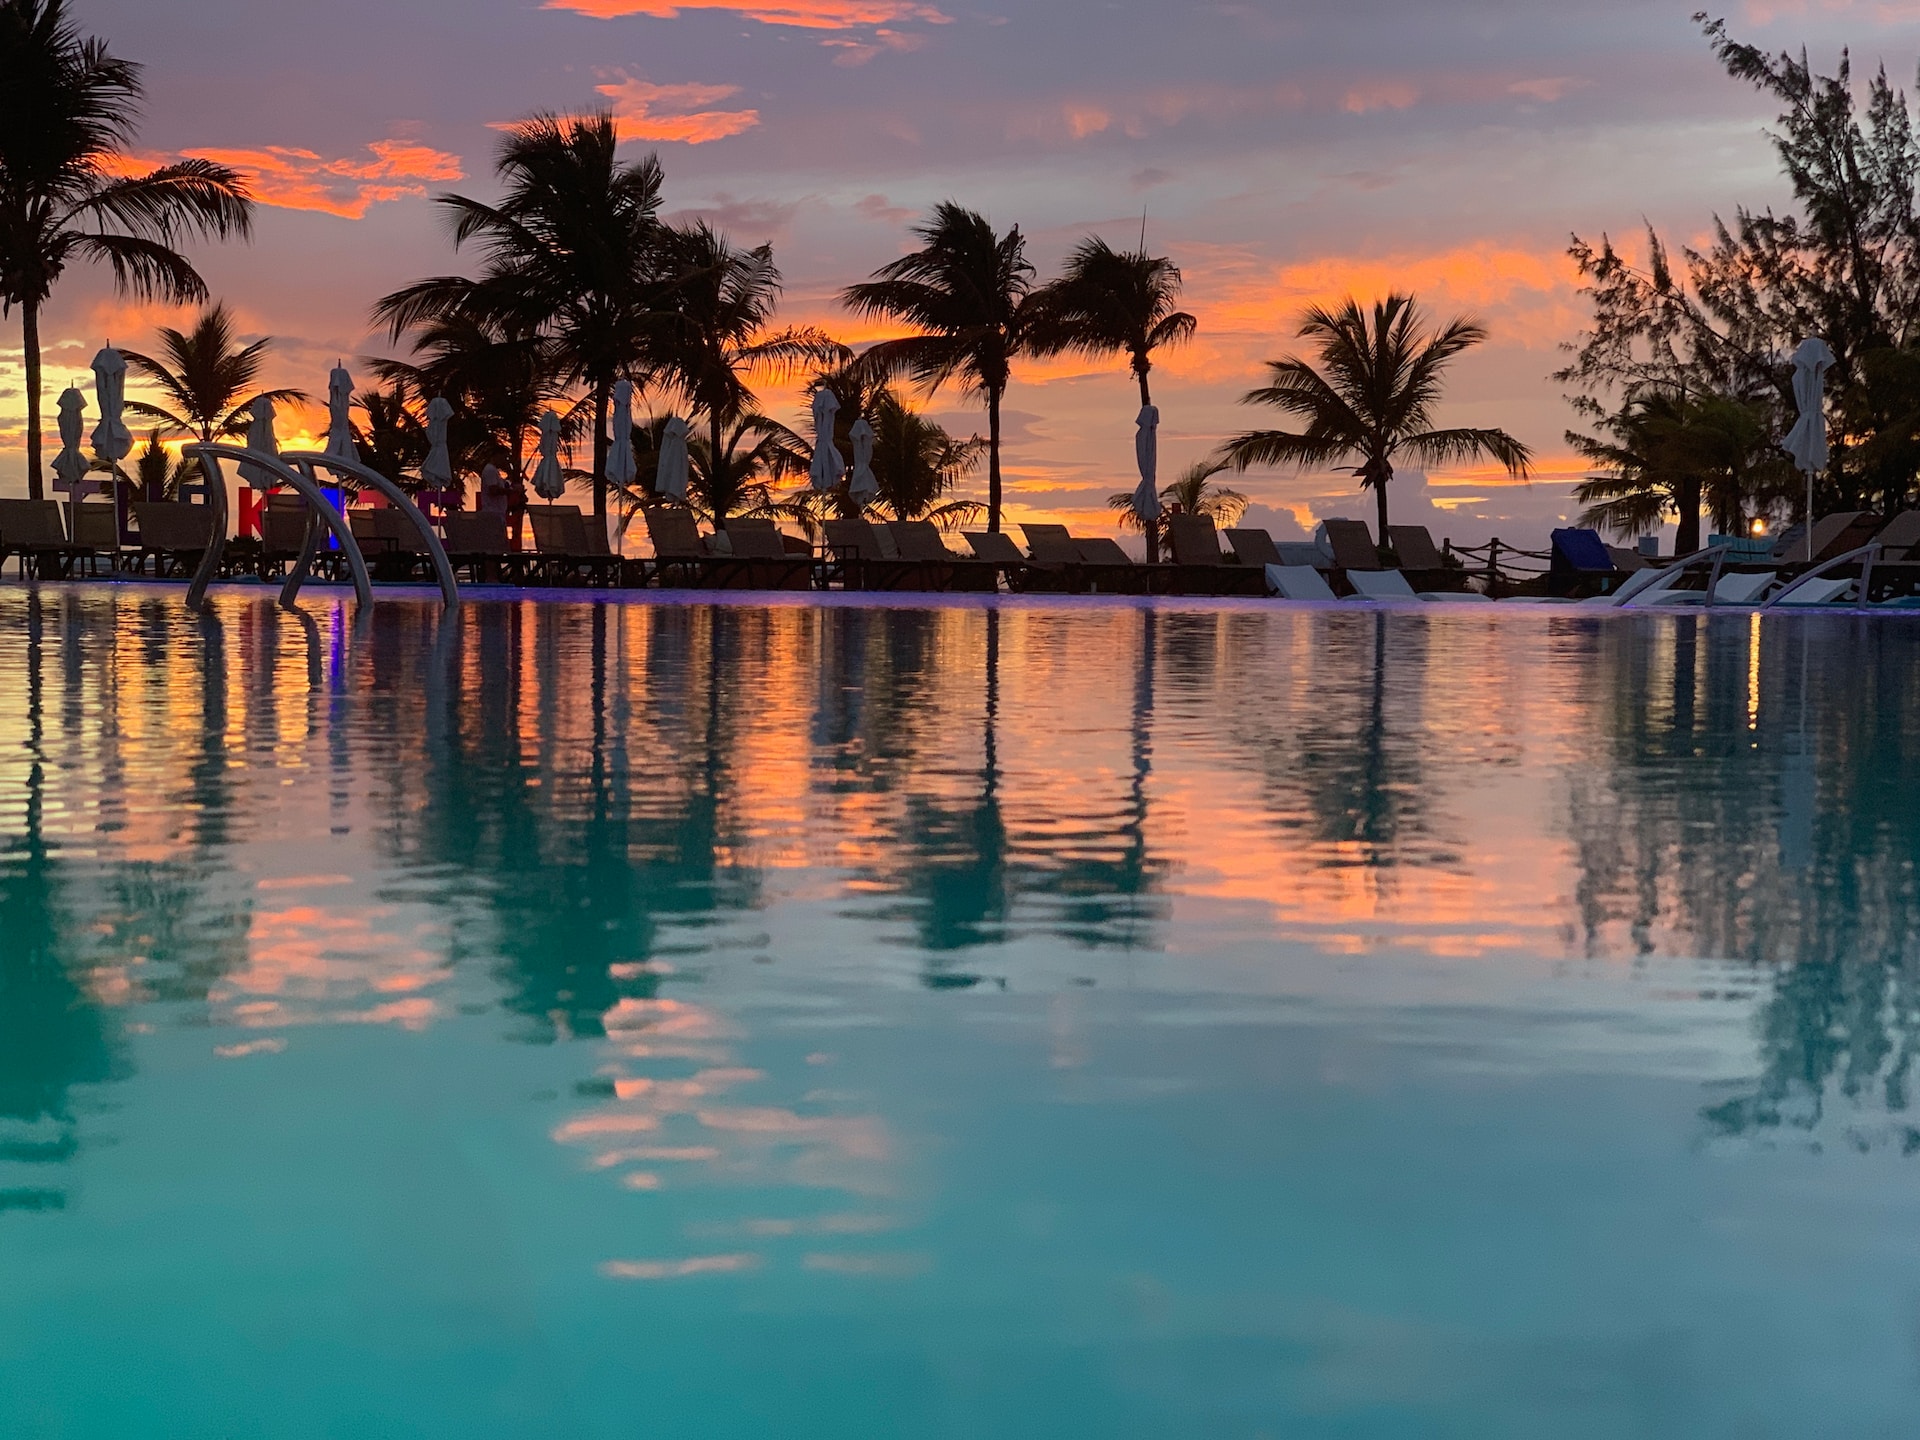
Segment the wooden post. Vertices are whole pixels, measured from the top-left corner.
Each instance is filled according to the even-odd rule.
[[[1494,594],[1498,584],[1498,573],[1497,564],[1501,543],[1495,536],[1490,543],[1488,551],[1487,580],[1489,598],[1499,598]]]

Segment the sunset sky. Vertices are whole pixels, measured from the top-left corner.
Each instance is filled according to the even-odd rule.
[[[1408,287],[1438,311],[1472,310],[1492,327],[1493,343],[1460,364],[1445,422],[1505,426],[1536,447],[1542,463],[1531,487],[1464,472],[1397,480],[1394,517],[1470,542],[1492,534],[1533,543],[1569,509],[1568,411],[1547,374],[1583,316],[1564,246],[1569,232],[1633,239],[1643,215],[1675,241],[1699,239],[1714,212],[1784,200],[1763,129],[1774,107],[1722,74],[1688,16],[1696,0],[1366,0],[1176,4],[1121,0],[973,4],[911,0],[410,0],[264,8],[231,0],[175,5],[75,0],[79,22],[149,68],[142,156],[206,155],[252,173],[261,201],[255,244],[199,251],[212,290],[236,308],[245,332],[278,337],[270,380],[322,393],[332,360],[381,350],[365,319],[375,297],[415,277],[462,268],[427,197],[448,188],[488,194],[496,125],[539,109],[614,108],[634,154],[657,147],[668,172],[668,209],[706,214],[743,242],[772,241],[788,282],[785,318],[820,322],[855,344],[880,333],[850,322],[831,297],[907,247],[911,220],[949,196],[1026,231],[1043,278],[1085,233],[1133,243],[1146,211],[1149,245],[1183,265],[1201,338],[1158,372],[1163,471],[1174,472],[1234,429],[1268,422],[1236,404],[1305,302]],[[1133,391],[1120,363],[1025,365],[1008,393],[1010,520],[1043,512],[1101,529],[1106,494],[1130,486]],[[1735,35],[1775,49],[1807,44],[1823,69],[1850,43],[1861,72],[1881,60],[1900,82],[1914,75],[1920,5],[1827,0],[1819,6],[1754,2],[1728,15]],[[141,349],[165,314],[116,303],[101,274],[77,271],[58,288],[46,323],[48,404],[106,338]],[[1345,475],[1254,474],[1243,485],[1260,503],[1249,519],[1285,535],[1317,516],[1367,513]],[[0,490],[22,490],[18,317],[0,338]],[[940,395],[932,408],[963,434],[979,423],[960,396]],[[797,422],[791,397],[774,393],[768,408]]]

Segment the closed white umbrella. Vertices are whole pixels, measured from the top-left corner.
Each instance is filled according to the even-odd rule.
[[[540,419],[539,462],[532,479],[532,487],[538,495],[550,501],[557,500],[565,493],[565,477],[559,457],[561,420],[557,413],[549,409],[542,412]]]
[[[688,424],[683,418],[675,416],[668,419],[664,425],[658,460],[655,488],[659,494],[684,501],[687,496],[690,465],[688,446]]]
[[[1159,517],[1163,509],[1157,487],[1157,430],[1159,419],[1157,407],[1145,404],[1136,419],[1136,463],[1141,477],[1133,494],[1133,507],[1142,520],[1149,525]]]
[[[849,490],[854,500],[863,507],[879,492],[879,486],[871,466],[876,433],[863,415],[850,430],[853,453],[853,467]]]
[[[455,481],[447,436],[448,423],[454,414],[453,406],[444,397],[436,396],[429,403],[427,409],[427,431],[429,451],[421,466],[422,483],[429,488],[441,490],[451,489]]]
[[[810,483],[813,490],[824,494],[838,485],[845,471],[845,461],[833,443],[834,420],[840,407],[838,399],[829,389],[821,388],[813,396],[812,409],[815,440],[810,471]]]
[[[329,430],[324,451],[326,455],[356,461],[360,458],[352,436],[351,417],[352,379],[344,366],[338,362],[330,373],[328,386]]]
[[[275,428],[275,405],[272,399],[264,395],[255,399],[250,406],[251,419],[246,435],[246,448],[265,455],[278,457],[279,450]],[[279,477],[270,469],[250,461],[242,461],[237,467],[242,477],[258,491],[269,492],[279,483]]]
[[[83,413],[86,403],[84,395],[77,387],[69,386],[60,396],[58,402],[58,429],[62,442],[62,448],[51,465],[57,477],[55,489],[68,494],[71,502],[77,504],[89,490],[87,459],[81,449],[84,428]]]
[[[631,382],[624,379],[616,383],[613,392],[612,439],[607,461],[607,478],[614,486],[623,488],[632,485],[638,472],[632,441],[633,418],[632,407],[634,388]]]
[[[1825,342],[1817,337],[1807,337],[1797,348],[1793,357],[1793,390],[1799,415],[1783,445],[1807,480],[1806,531],[1807,561],[1813,560],[1814,500],[1814,476],[1828,464],[1828,448],[1823,403],[1823,375],[1837,360]]]
[[[116,465],[132,451],[133,437],[122,419],[127,365],[119,352],[109,345],[98,352],[91,364],[95,379],[95,392],[101,418],[92,435],[92,443],[96,455],[110,466]]]

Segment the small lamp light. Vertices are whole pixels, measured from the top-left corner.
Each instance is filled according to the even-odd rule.
[[[1768,525],[1765,517],[1755,517],[1752,521],[1750,527],[1750,534],[1755,537],[1764,537],[1768,532]]]

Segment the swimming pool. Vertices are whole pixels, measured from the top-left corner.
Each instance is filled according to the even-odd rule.
[[[1920,628],[1858,617],[1575,614],[1495,607],[1361,613],[1257,605],[1015,600],[942,606],[475,600],[451,623],[426,604],[383,601],[363,625],[317,594],[299,615],[229,594],[198,619],[155,586],[0,588],[0,1436],[732,1437],[1777,1436],[1911,1434],[1920,1411],[1920,1128],[1911,1111],[1920,843]]]

